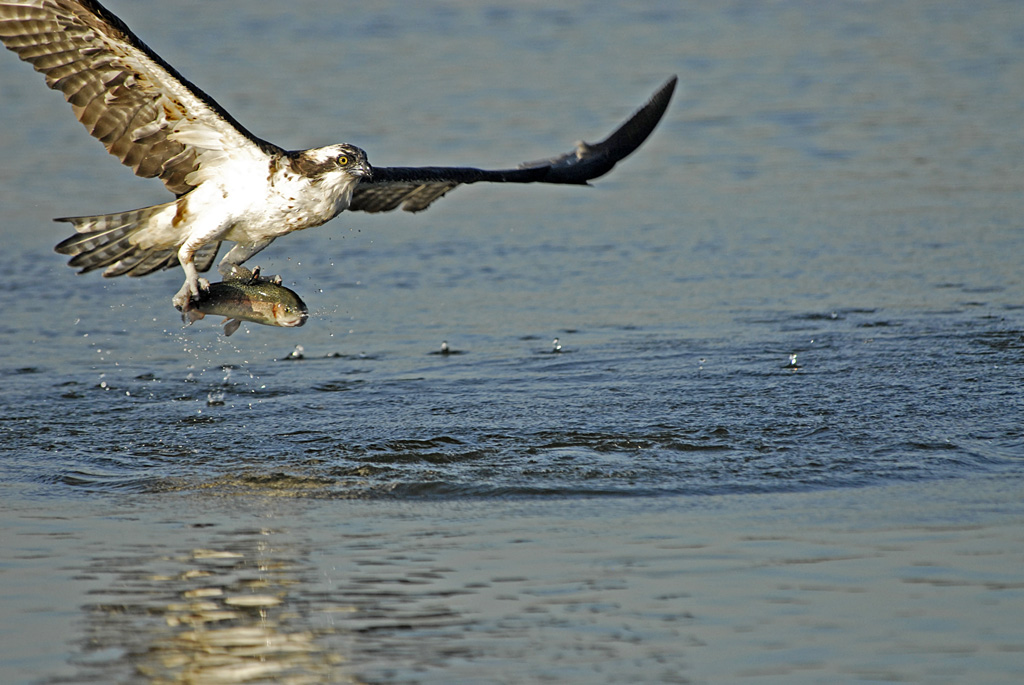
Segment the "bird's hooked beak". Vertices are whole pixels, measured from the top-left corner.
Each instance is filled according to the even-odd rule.
[[[371,181],[373,176],[373,171],[372,167],[369,162],[364,160],[363,162],[358,165],[355,169],[360,175],[362,180]]]

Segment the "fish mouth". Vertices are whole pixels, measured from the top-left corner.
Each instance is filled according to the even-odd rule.
[[[274,324],[281,327],[299,327],[304,325],[308,318],[308,313],[304,311],[301,312],[290,311],[286,312],[276,312]]]

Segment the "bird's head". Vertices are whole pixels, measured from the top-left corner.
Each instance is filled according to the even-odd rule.
[[[372,177],[372,169],[363,150],[349,144],[338,144],[329,146],[301,151],[290,155],[290,164],[292,171],[307,179],[309,189],[317,189],[307,196],[307,201],[312,203],[308,210],[322,222],[331,218],[348,207],[351,202],[354,192],[360,181]]]
[[[357,182],[364,178],[368,179],[372,177],[372,169],[363,150],[352,145],[342,143],[319,148],[314,148],[295,153],[292,159],[292,166],[297,172],[316,183],[331,185],[345,185],[350,182]]]

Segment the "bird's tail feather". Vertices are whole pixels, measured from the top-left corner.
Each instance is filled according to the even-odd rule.
[[[177,248],[164,249],[139,247],[132,239],[133,235],[146,228],[164,212],[172,209],[174,202],[124,212],[102,215],[59,218],[55,221],[73,223],[76,233],[58,244],[54,249],[59,253],[73,256],[68,264],[83,273],[106,267],[103,275],[109,278],[122,275],[141,276],[178,265]],[[219,250],[220,241],[202,246],[193,259],[198,271],[203,272],[209,270]]]

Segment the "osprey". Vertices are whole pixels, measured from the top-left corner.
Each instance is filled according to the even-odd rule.
[[[158,177],[176,198],[164,204],[110,214],[56,219],[72,223],[77,233],[55,246],[82,273],[105,267],[103,276],[142,276],[180,263],[186,280],[172,302],[183,311],[210,285],[197,274],[209,270],[223,240],[235,243],[219,263],[218,270],[227,276],[283,234],[323,224],[343,211],[420,211],[460,184],[481,182],[581,184],[606,173],[645,141],[665,112],[677,79],[668,80],[642,108],[600,144],[579,143],[570,153],[504,170],[486,170],[464,167],[371,167],[362,149],[346,143],[299,151],[287,151],[252,134],[214,101],[139,40],[123,22],[94,0],[0,0],[0,41],[44,75],[48,86],[63,93],[78,120],[114,155],[141,177]]]

